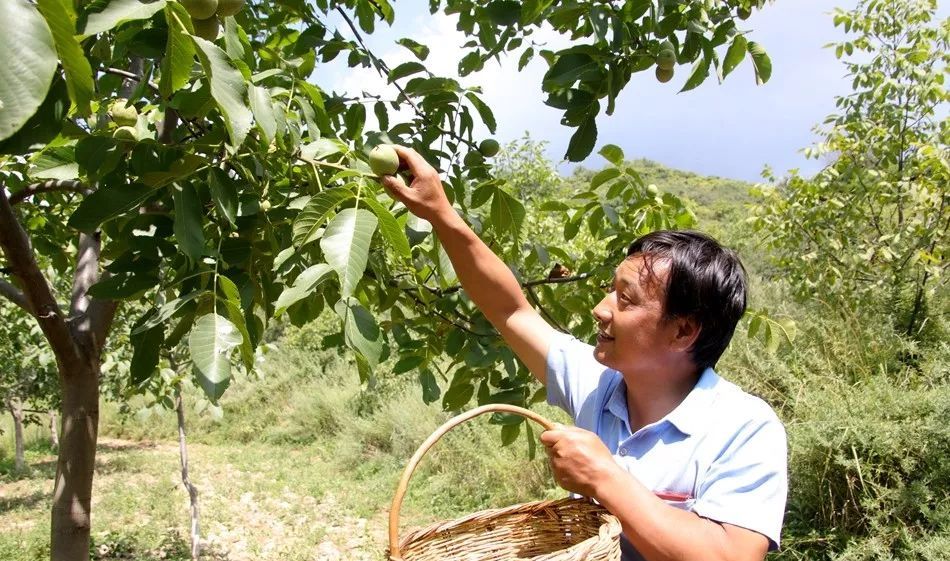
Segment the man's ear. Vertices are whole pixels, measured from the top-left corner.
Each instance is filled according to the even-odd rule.
[[[701,331],[701,327],[696,319],[692,317],[678,317],[673,320],[673,329],[671,345],[673,350],[685,352],[692,348],[698,337]]]

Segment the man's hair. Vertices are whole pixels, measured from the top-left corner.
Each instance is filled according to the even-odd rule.
[[[652,271],[652,262],[668,261],[669,273],[665,289],[664,316],[669,319],[677,317],[692,317],[700,325],[700,334],[689,352],[693,361],[701,371],[708,367],[714,367],[730,342],[738,322],[744,314],[747,302],[746,291],[747,283],[745,270],[737,254],[733,251],[720,245],[714,238],[700,232],[683,230],[679,231],[658,231],[642,236],[630,245],[627,252],[628,257],[641,256],[646,257],[647,265]]]

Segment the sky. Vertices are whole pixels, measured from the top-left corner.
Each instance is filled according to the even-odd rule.
[[[851,85],[843,65],[825,45],[845,37],[843,30],[833,26],[830,11],[835,7],[852,8],[856,0],[777,0],[739,24],[749,38],[765,46],[774,67],[769,83],[757,87],[749,57],[719,85],[714,75],[693,91],[678,93],[689,74],[690,66],[678,66],[672,82],[659,84],[650,70],[635,74],[618,99],[614,115],[597,117],[599,134],[593,155],[581,165],[599,168],[605,163],[595,152],[607,142],[621,147],[628,158],[644,157],[678,169],[754,182],[761,181],[762,166],[769,165],[779,177],[794,167],[807,175],[819,170],[823,162],[805,159],[801,150],[819,140],[812,128],[835,110],[834,97],[848,93]],[[517,69],[518,50],[500,64],[489,62],[483,71],[460,80],[465,85],[480,85],[499,125],[495,137],[503,143],[520,138],[529,130],[533,139],[548,141],[547,155],[566,174],[574,166],[562,160],[573,129],[560,125],[561,111],[544,106],[541,79],[548,66],[539,56],[520,73]],[[395,2],[396,18],[392,28],[382,25],[366,42],[391,67],[414,58],[394,40],[407,36],[429,46],[432,52],[424,64],[435,74],[455,77],[465,38],[455,29],[456,17],[428,13],[426,0]],[[315,79],[323,88],[356,95],[363,91],[395,98],[394,90],[372,69],[350,69],[339,61],[321,68],[325,75]],[[571,43],[551,31],[541,32],[534,39],[548,42],[549,48],[563,48]],[[488,137],[487,129],[475,130]]]

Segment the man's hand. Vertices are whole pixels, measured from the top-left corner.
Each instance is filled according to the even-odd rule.
[[[438,172],[415,151],[398,145],[393,145],[401,161],[405,163],[412,178],[411,184],[407,186],[401,177],[394,175],[388,175],[380,178],[380,182],[387,190],[392,197],[401,202],[415,215],[431,222],[437,217],[447,212],[455,212],[445,194]]]
[[[600,500],[599,493],[612,478],[627,475],[616,462],[607,448],[596,434],[583,429],[558,424],[555,428],[541,433],[540,440],[546,447],[556,482],[563,488],[569,491]]]

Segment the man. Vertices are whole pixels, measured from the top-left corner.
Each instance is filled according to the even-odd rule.
[[[413,178],[409,186],[397,175],[380,179],[388,192],[415,214],[431,223],[469,296],[548,392],[548,401],[571,413],[577,427],[558,426],[541,434],[557,481],[564,489],[596,499],[620,520],[623,530],[622,548],[624,561],[762,561],[768,550],[778,547],[787,491],[785,430],[769,406],[719,377],[712,368],[728,344],[746,305],[745,273],[736,255],[707,236],[693,232],[655,232],[634,242],[617,268],[612,289],[593,311],[600,328],[594,348],[552,328],[529,304],[510,270],[457,215],[445,195],[438,174],[415,150],[395,148]]]

